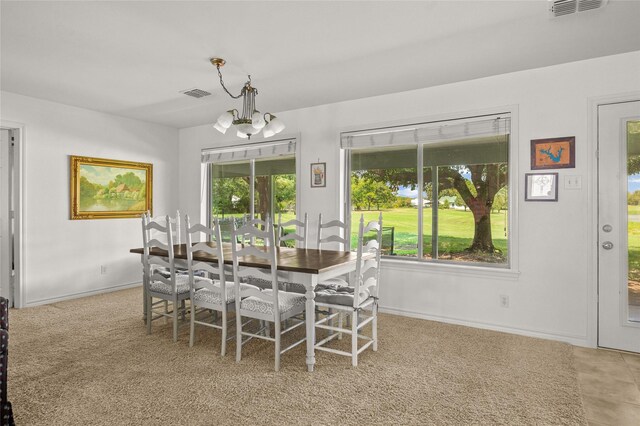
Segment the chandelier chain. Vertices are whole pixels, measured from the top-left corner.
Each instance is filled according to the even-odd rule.
[[[221,85],[227,94],[234,99],[238,99],[243,95],[242,90],[240,94],[236,96],[230,93],[229,91],[224,84],[222,75],[220,70],[220,66],[217,66],[217,69]],[[249,84],[251,80],[249,74]]]

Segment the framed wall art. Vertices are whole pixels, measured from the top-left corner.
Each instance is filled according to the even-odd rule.
[[[531,140],[531,170],[547,169],[570,168],[575,168],[575,137],[568,137],[541,139]]]
[[[558,201],[558,173],[525,173],[525,201]]]
[[[318,187],[326,187],[326,163],[311,163],[311,188]]]
[[[152,164],[88,157],[70,156],[70,182],[71,220],[90,219],[123,218],[136,218],[148,210],[152,212]]]

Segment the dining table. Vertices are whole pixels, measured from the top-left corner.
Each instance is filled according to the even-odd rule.
[[[299,248],[277,247],[276,256],[278,279],[283,282],[294,282],[303,284],[306,290],[305,294],[306,300],[305,310],[306,332],[306,362],[309,373],[313,371],[316,362],[315,357],[315,288],[318,283],[353,272],[356,268],[357,256],[356,252],[319,249],[305,249]],[[243,256],[238,259],[240,266],[269,269],[271,266],[267,260],[253,256]],[[175,263],[175,267],[186,267],[187,252],[185,244],[178,244],[173,247]],[[195,260],[218,265],[219,259],[213,254],[196,250],[193,255]],[[230,244],[223,244],[223,261],[225,265],[233,265],[233,259]],[[143,307],[146,317],[146,290],[148,286],[148,278],[143,271],[143,286],[144,290]],[[150,255],[162,257],[168,257],[167,251],[156,248],[150,249]],[[132,248],[130,252],[141,256],[143,261],[144,248]],[[214,247],[215,243],[206,243]]]

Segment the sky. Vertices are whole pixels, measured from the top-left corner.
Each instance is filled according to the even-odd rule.
[[[640,190],[640,174],[635,174],[628,177],[628,192],[632,193],[636,191]]]
[[[145,171],[143,170],[130,169],[110,167],[98,167],[90,165],[80,165],[80,175],[86,177],[90,182],[99,184],[105,186],[119,174],[124,174],[128,172],[132,172],[144,182],[145,180]]]
[[[418,189],[412,190],[411,187],[400,186],[398,192],[397,190],[397,195],[399,196],[411,198],[418,198]],[[464,172],[463,171],[462,176],[468,179],[472,178],[469,172]],[[636,175],[638,180],[638,187],[640,190],[640,174]]]
[[[418,196],[418,191],[417,189],[413,190],[409,187],[400,186],[398,192],[397,190],[397,195],[399,196],[413,198],[417,198]]]

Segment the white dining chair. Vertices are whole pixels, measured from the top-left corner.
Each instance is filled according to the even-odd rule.
[[[231,277],[231,271],[225,265],[222,239],[220,225],[218,219],[214,219],[213,229],[200,224],[191,225],[188,214],[185,218],[185,231],[190,292],[190,347],[194,345],[195,324],[221,330],[221,355],[225,356],[227,337],[229,312],[235,311],[235,294],[233,280],[227,281],[227,276]],[[213,321],[206,321],[202,316],[213,311],[220,312],[220,324]],[[201,256],[215,257],[217,263],[194,260],[194,252]],[[251,287],[257,289],[257,287],[246,284],[241,284],[242,287]],[[206,278],[198,275],[207,275],[218,279]]]
[[[352,357],[352,366],[357,366],[359,354],[370,346],[376,351],[378,342],[377,333],[378,295],[380,264],[382,236],[382,213],[380,213],[379,220],[369,222],[365,227],[363,214],[360,219],[358,238],[356,271],[354,277],[354,281],[351,286],[337,285],[333,287],[328,286],[316,292],[315,297],[316,309],[327,308],[327,315],[316,321],[315,325],[317,329],[329,331],[328,336],[316,342],[315,349]],[[332,340],[341,338],[342,332],[351,335],[351,350],[348,352],[329,347]],[[345,314],[351,316],[351,326],[343,327],[340,319],[337,327],[332,324],[333,317],[337,316],[341,319],[341,314]],[[361,330],[371,322],[371,336],[364,335]],[[365,244],[365,235],[375,231],[375,238],[368,240]],[[366,340],[365,345],[359,346],[359,340]]]
[[[184,274],[178,274],[175,264],[173,234],[172,225],[168,215],[161,221],[155,221],[147,215],[142,215],[143,251],[143,265],[145,277],[147,334],[151,334],[151,321],[161,318],[173,318],[173,341],[177,342],[178,324],[178,314],[182,312],[182,317],[185,318],[185,302],[189,297],[189,276]],[[164,312],[154,311],[154,307],[158,305],[152,299],[159,299],[160,303],[165,302]],[[164,241],[160,241],[152,231],[164,236]],[[166,302],[172,302],[172,312],[168,311]]]
[[[293,325],[282,327],[284,321],[305,312],[306,299],[304,295],[280,291],[278,287],[277,259],[274,230],[270,221],[264,222],[253,222],[234,230],[231,241],[232,247],[234,281],[236,296],[236,361],[241,362],[243,344],[254,338],[262,339],[274,342],[275,346],[275,370],[279,372],[280,364],[280,356],[287,351],[305,342],[306,336],[281,350],[281,340],[283,335],[305,324],[304,320],[291,320]],[[261,290],[242,286],[241,279],[250,276],[271,280],[271,289]],[[256,320],[260,325],[260,329],[256,331],[245,331],[242,317]],[[247,256],[263,266],[242,266],[243,256]],[[239,236],[249,236],[249,242],[241,246],[237,241]],[[271,337],[270,327],[263,326],[273,322],[273,337]]]

